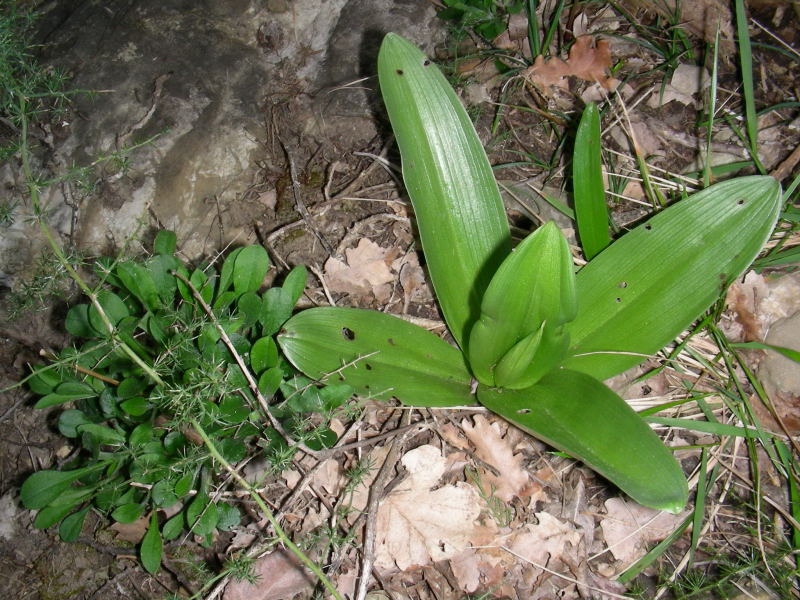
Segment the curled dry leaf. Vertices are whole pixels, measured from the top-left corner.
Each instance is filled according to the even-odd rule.
[[[514,454],[512,446],[508,439],[501,433],[497,423],[491,423],[482,415],[475,415],[473,425],[465,418],[461,423],[462,430],[475,447],[477,457],[497,470],[496,474],[487,469],[479,469],[481,480],[487,493],[493,490],[495,496],[506,502],[510,501],[515,497],[530,497],[535,490],[528,473],[522,466],[524,459],[522,454]]]
[[[577,38],[570,50],[567,61],[555,57],[545,60],[543,56],[537,56],[532,66],[525,70],[524,75],[531,82],[545,88],[552,86],[567,88],[568,84],[567,77],[574,76],[589,82],[597,82],[607,90],[614,90],[619,82],[606,73],[611,66],[610,43],[606,40],[599,40],[592,46],[593,38],[589,36],[582,36]]]
[[[378,511],[376,529],[376,566],[384,571],[403,570],[415,565],[423,566],[433,561],[448,559],[462,551],[483,534],[482,528],[476,522],[482,508],[482,502],[474,488],[467,484],[446,485],[432,491],[446,469],[446,460],[435,446],[423,445],[405,454],[401,460],[408,472],[408,477],[383,500]]]
[[[293,597],[297,594],[313,588],[315,581],[311,575],[303,568],[295,557],[286,550],[277,550],[257,560],[254,565],[254,572],[258,579],[255,584],[251,584],[246,581],[233,581],[228,584],[223,595],[223,600],[282,600]]]
[[[605,502],[607,516],[601,520],[601,526],[608,548],[615,558],[628,566],[643,556],[647,551],[647,547],[649,543],[661,541],[673,532],[686,516],[686,512],[676,515],[642,506],[636,503],[617,498],[611,498]]]
[[[325,262],[325,270],[326,280],[332,292],[345,293],[359,297],[372,294],[378,302],[384,303],[388,301],[390,297],[395,276],[389,267],[393,258],[388,250],[366,238],[362,238],[356,247],[345,250],[346,262],[332,257]]]
[[[535,514],[539,524],[529,524],[510,533],[498,536],[493,540],[479,548],[465,550],[451,561],[451,567],[461,590],[470,593],[480,590],[491,589],[496,592],[502,585],[511,581],[530,581],[521,575],[522,569],[542,574],[541,566],[556,570],[563,568],[564,564],[574,564],[579,557],[575,554],[582,536],[570,522],[560,520],[548,513],[540,512]]]

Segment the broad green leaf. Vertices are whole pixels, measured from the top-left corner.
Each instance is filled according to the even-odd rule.
[[[219,520],[217,524],[217,529],[223,531],[227,531],[235,527],[240,523],[241,517],[240,513],[237,507],[229,504],[222,503],[217,506],[219,513]]]
[[[272,335],[277,332],[287,319],[291,316],[295,301],[290,293],[283,288],[274,287],[266,291],[263,296],[263,301],[260,318],[259,319],[262,325],[264,335]]]
[[[576,308],[575,279],[571,257],[566,239],[554,223],[549,222],[530,235],[505,259],[492,279],[482,301],[480,317],[472,329],[467,348],[472,370],[478,380],[486,385],[496,385],[494,370],[501,359],[517,344],[526,339],[531,342],[531,335],[540,330],[544,321],[553,333],[574,317]],[[532,359],[537,348],[525,346],[527,358]],[[516,361],[520,361],[525,354],[518,347]],[[517,363],[517,369],[525,369],[530,364],[529,360],[527,364]],[[504,374],[504,380],[514,379],[513,374],[508,372]]]
[[[78,502],[73,503],[47,506],[38,512],[34,521],[34,526],[38,529],[45,529],[61,521],[66,516],[75,509]]]
[[[145,397],[136,397],[125,400],[119,404],[120,408],[127,414],[136,417],[144,415],[150,409],[150,403]]]
[[[90,508],[89,505],[76,513],[70,515],[63,520],[59,528],[59,535],[62,540],[66,542],[73,542],[79,537],[86,517]]]
[[[69,471],[44,470],[34,473],[25,480],[20,490],[20,498],[25,507],[32,510],[43,508],[52,502],[69,489],[70,485],[82,477],[105,467],[106,463],[97,463],[91,466]]]
[[[293,268],[286,277],[282,285],[282,289],[287,293],[292,300],[292,306],[294,306],[302,295],[307,282],[307,270],[303,265],[298,265]]]
[[[181,265],[177,258],[171,255],[163,254],[159,254],[149,259],[146,264],[147,270],[156,287],[158,295],[162,306],[169,306],[172,304],[177,286],[177,280],[171,271],[177,271]]]
[[[53,391],[62,380],[56,369],[52,367],[39,367],[35,369],[33,374],[28,378],[26,382],[31,391],[38,395],[45,395]]]
[[[185,513],[180,512],[164,523],[162,530],[163,540],[169,541],[178,537],[184,528]]]
[[[356,309],[324,307],[310,309],[297,314],[287,322],[278,338],[278,342],[287,358],[300,370],[312,379],[348,383],[359,395],[382,399],[395,397],[405,403],[418,406],[450,406],[474,404],[474,398],[470,392],[470,377],[462,353],[430,332],[387,314]]]
[[[495,386],[513,389],[523,389],[531,386],[559,364],[567,353],[569,345],[569,338],[563,331],[563,327],[551,327],[546,322],[542,324],[541,335],[537,331],[516,344],[500,361],[495,370]]]
[[[167,230],[160,230],[156,235],[154,242],[153,249],[156,254],[163,255],[170,255],[174,254],[177,244],[177,237],[174,232]]]
[[[716,184],[660,212],[616,241],[577,273],[578,315],[567,327],[573,341],[570,353],[574,355],[564,363],[567,368],[582,371],[603,379],[613,376],[643,361],[643,355],[651,355],[675,338],[718,298],[732,281],[748,267],[767,240],[776,222],[781,205],[781,187],[772,177],[750,176]]]
[[[611,243],[608,222],[608,211],[605,201],[605,194],[601,162],[601,133],[599,112],[595,103],[589,103],[585,108],[577,130],[573,158],[573,185],[575,212],[579,238],[586,258],[590,260]]]
[[[44,508],[39,511],[34,522],[34,526],[40,529],[44,529],[49,527],[60,521],[80,504],[89,498],[94,494],[96,487],[92,486],[93,487],[69,488],[61,494]]]
[[[272,337],[268,336],[258,339],[253,345],[250,352],[250,361],[253,372],[258,375],[270,368],[275,367],[278,363],[278,352],[276,344]]]
[[[62,412],[60,416],[59,415],[58,426],[59,432],[66,437],[73,438],[77,437],[79,434],[77,430],[78,426],[92,423],[92,420],[82,411],[74,409],[70,409]]]
[[[262,395],[267,398],[271,398],[278,389],[283,378],[283,371],[278,367],[271,367],[260,375],[258,382],[258,388]]]
[[[220,279],[218,291],[220,295],[228,291],[233,283],[233,278],[236,259],[244,248],[236,248],[228,255],[223,263],[220,275]]]
[[[127,307],[121,298],[112,292],[105,290],[101,290],[97,295],[98,302],[111,324],[116,327],[122,319],[129,316],[129,312]],[[94,305],[90,305],[88,309],[88,320],[91,326],[99,333],[105,337],[110,335],[108,330],[102,319],[98,310]]]
[[[34,406],[39,409],[57,405],[72,401],[89,398],[97,396],[97,392],[92,387],[87,384],[76,382],[64,382],[56,387],[54,392],[46,395],[39,400]]]
[[[488,160],[470,119],[457,96],[441,72],[420,50],[398,35],[390,33],[385,36],[378,56],[378,72],[381,91],[401,155],[404,182],[412,202],[430,276],[449,329],[460,346],[465,347],[470,328],[478,316],[482,296],[493,274],[510,250],[510,234],[502,201]]]
[[[517,391],[478,386],[478,396],[480,403],[534,436],[582,461],[615,484],[637,502],[658,509],[676,513],[683,509],[688,497],[688,486],[680,466],[660,440],[635,412],[618,396],[596,379],[582,373],[556,369],[531,388]]]
[[[127,503],[118,507],[111,513],[111,517],[116,521],[120,523],[132,523],[141,517],[144,512],[144,505],[137,503]]]
[[[265,276],[269,267],[269,258],[266,250],[261,245],[252,245],[243,248],[237,256],[235,260],[233,275],[233,282],[234,290],[239,294],[258,291],[262,284]]]
[[[155,311],[161,307],[162,302],[158,292],[158,288],[150,272],[139,263],[131,262],[122,262],[117,265],[116,274],[120,278],[124,285],[135,297],[139,299],[148,310]],[[92,322],[93,326],[98,327]]]
[[[238,313],[243,319],[243,328],[248,328],[255,324],[260,319],[262,308],[262,299],[256,292],[246,292],[239,297],[236,302]]]
[[[89,423],[77,427],[77,430],[80,434],[87,433],[93,436],[99,443],[104,444],[119,445],[124,444],[125,440],[124,435],[115,429],[97,424]]]
[[[68,332],[75,337],[88,338],[96,337],[98,334],[89,322],[88,312],[89,308],[89,304],[77,304],[68,310],[65,320],[65,327]]]
[[[149,573],[154,574],[159,570],[161,562],[163,544],[158,524],[157,511],[153,510],[151,515],[150,522],[148,529],[142,540],[140,548],[140,556],[143,566]]]
[[[132,448],[136,448],[145,444],[153,439],[154,433],[153,426],[149,423],[141,423],[135,427],[129,436],[128,443]]]

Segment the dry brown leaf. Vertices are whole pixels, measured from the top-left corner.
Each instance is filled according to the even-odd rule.
[[[116,539],[136,544],[141,542],[146,532],[149,525],[150,519],[149,515],[141,517],[130,523],[122,523],[116,522],[109,527],[117,533]]]
[[[537,56],[533,65],[525,70],[525,77],[534,83],[545,87],[552,86],[567,88],[568,84],[567,77],[574,76],[589,82],[597,82],[609,91],[615,89],[619,82],[606,74],[611,65],[610,43],[606,40],[599,40],[592,46],[593,36],[579,36],[569,51],[569,58],[565,61],[556,57],[545,60],[543,56]]]
[[[366,238],[362,238],[356,248],[346,249],[346,262],[332,257],[325,262],[325,273],[327,282],[331,291],[339,293],[345,293],[357,296],[373,295],[379,302],[384,303],[388,301],[391,294],[393,284],[395,277],[389,266],[392,259],[389,255],[389,251]]]
[[[376,566],[384,571],[405,570],[414,565],[423,566],[431,562],[451,558],[470,545],[472,537],[482,534],[476,521],[481,511],[481,500],[474,488],[467,484],[446,485],[431,491],[446,470],[446,460],[435,446],[423,445],[405,454],[401,460],[409,476],[382,501],[377,515]]]
[[[582,536],[571,523],[561,521],[547,512],[534,513],[539,522],[535,525],[531,524],[515,532],[511,538],[505,545],[516,554],[537,565],[550,565],[555,561],[560,561],[564,553],[577,546]]]
[[[522,466],[524,458],[522,454],[514,454],[511,443],[501,433],[497,423],[491,423],[482,415],[475,415],[474,420],[474,426],[466,419],[462,420],[461,425],[463,431],[476,448],[476,454],[481,460],[495,468],[499,474],[495,474],[487,469],[479,469],[481,481],[486,487],[486,491],[493,489],[496,497],[506,502],[510,501],[515,497],[523,497],[530,496],[534,490],[528,473]]]
[[[636,503],[618,498],[611,498],[605,502],[607,516],[601,520],[601,526],[608,548],[616,559],[622,561],[624,565],[629,565],[643,556],[647,551],[647,544],[660,541],[670,535],[685,517],[686,513],[675,515],[642,506]]]
[[[292,554],[284,550],[277,550],[257,560],[254,565],[254,572],[258,579],[254,585],[244,581],[233,581],[228,584],[223,595],[223,600],[283,600],[291,598],[299,593],[313,588],[315,581]]]

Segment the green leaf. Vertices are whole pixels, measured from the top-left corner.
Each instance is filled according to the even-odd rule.
[[[508,224],[503,205],[491,167],[470,119],[454,91],[440,71],[420,50],[398,35],[390,33],[385,36],[378,56],[378,68],[380,87],[401,155],[404,181],[412,202],[429,273],[443,313],[452,335],[463,348],[468,334],[479,313],[481,299],[492,275],[511,249]]]
[[[271,398],[278,389],[283,379],[283,371],[278,367],[272,367],[260,375],[258,383],[258,388],[262,395],[267,398]]]
[[[544,327],[554,332],[574,317],[576,309],[575,277],[569,247],[563,235],[552,221],[530,235],[505,259],[492,279],[482,301],[480,317],[471,332],[467,349],[472,370],[478,380],[486,385],[501,385],[495,379],[494,370],[501,359],[522,340],[529,340],[526,346],[516,348],[515,368],[504,373],[503,379],[507,383],[514,381],[533,361],[539,345],[529,346],[538,331]],[[555,363],[562,357],[556,357]]]
[[[751,348],[765,350],[770,350],[778,353],[787,358],[796,362],[800,362],[800,351],[789,348],[758,342],[744,342],[740,343],[731,343],[730,346],[734,348]]]
[[[146,264],[148,272],[156,287],[160,301],[161,306],[170,306],[173,302],[177,286],[177,280],[171,271],[177,271],[181,266],[180,262],[173,255],[158,255],[149,259]]]
[[[95,485],[90,487],[74,488],[70,488],[65,491],[49,504],[39,511],[34,522],[35,527],[41,529],[47,528],[58,522],[75,509],[77,505],[83,502],[92,496],[96,489]]]
[[[582,461],[615,484],[640,504],[675,513],[683,509],[688,497],[688,486],[680,466],[662,442],[632,409],[618,396],[600,382],[585,374],[564,370],[552,371],[532,388],[516,391],[478,386],[478,396],[480,403],[534,436]]]
[[[278,331],[281,327],[291,316],[295,302],[292,295],[282,288],[271,288],[264,293],[263,298],[262,312],[260,318],[264,335],[272,335]]]
[[[59,417],[58,426],[59,432],[66,437],[73,438],[78,437],[79,434],[76,427],[93,422],[82,410],[70,409],[62,412]]]
[[[151,515],[150,524],[147,531],[142,540],[140,548],[140,558],[143,566],[149,573],[154,574],[159,570],[161,562],[163,544],[158,524],[157,511],[154,510]]]
[[[89,308],[89,304],[79,304],[70,308],[65,319],[65,328],[72,336],[83,338],[95,338],[99,333],[93,328],[89,322],[88,312]]]
[[[49,367],[37,367],[34,371],[32,375],[28,378],[26,382],[30,390],[36,394],[42,396],[52,392],[55,388],[62,380],[55,368]]]
[[[155,311],[159,309],[162,304],[155,281],[148,270],[140,264],[133,262],[120,262],[117,266],[116,273],[126,287],[135,297],[139,299],[148,310]],[[98,327],[92,322],[96,329]],[[105,331],[101,329],[98,331]]]
[[[153,426],[149,423],[141,423],[134,428],[130,433],[128,443],[132,448],[136,448],[145,444],[153,439],[153,432],[154,434]]]
[[[270,368],[278,365],[278,351],[276,343],[272,337],[262,337],[255,342],[252,347],[250,353],[250,357],[251,367],[254,373],[258,375]]]
[[[82,477],[105,467],[106,463],[97,463],[88,467],[67,471],[44,470],[34,473],[26,479],[20,490],[20,498],[25,507],[32,510],[43,508],[55,500],[69,489],[71,484]]]
[[[61,404],[72,401],[96,397],[98,394],[90,385],[79,382],[64,382],[56,387],[54,392],[43,397],[33,406],[39,409]]]
[[[97,300],[111,324],[116,327],[120,321],[130,314],[127,307],[121,298],[112,292],[103,290],[97,294]],[[110,335],[97,309],[94,305],[90,305],[88,309],[88,319],[91,326],[99,333],[105,337]]]
[[[227,256],[223,264],[220,274],[220,279],[218,291],[220,295],[228,291],[233,283],[233,278],[236,259],[244,248],[236,248]]]
[[[176,250],[177,242],[177,237],[174,232],[166,230],[160,230],[156,235],[154,242],[153,249],[156,254],[163,255],[173,255]]]
[[[86,517],[90,508],[89,505],[83,509],[75,513],[70,515],[63,520],[59,528],[59,535],[62,540],[66,542],[73,542],[79,537]]]
[[[256,292],[246,292],[239,297],[237,301],[237,309],[239,313],[244,319],[243,328],[248,328],[255,324],[260,319],[262,308],[262,299]]]
[[[601,133],[599,112],[595,103],[589,103],[585,108],[577,130],[573,160],[573,186],[575,211],[579,238],[586,258],[590,260],[611,243],[608,222],[608,210],[606,204],[601,162]]]
[[[165,522],[165,523],[162,529],[163,540],[169,541],[178,537],[184,528],[184,522],[185,516],[183,512],[180,512]]]
[[[292,300],[292,306],[294,306],[302,295],[306,285],[308,276],[306,267],[299,265],[293,268],[286,277],[283,283],[282,288]]]
[[[137,503],[127,503],[118,507],[111,513],[111,517],[116,521],[120,523],[132,523],[141,517],[144,512],[144,505]]]
[[[97,424],[90,423],[77,427],[77,431],[81,434],[87,433],[93,436],[99,443],[104,444],[119,445],[124,444],[125,438],[122,433],[112,428]]]
[[[570,353],[575,355],[564,363],[566,367],[591,374],[600,379],[611,377],[643,361],[646,355],[653,354],[683,331],[724,292],[728,284],[746,269],[766,242],[776,222],[781,205],[780,185],[771,177],[750,176],[716,184],[662,211],[615,242],[577,273],[578,313],[574,321],[567,326],[572,342]]]
[[[313,379],[347,383],[363,396],[384,399],[395,397],[405,403],[418,406],[450,406],[474,404],[474,398],[470,392],[471,377],[466,367],[463,354],[430,332],[387,314],[356,309],[323,307],[306,310],[297,314],[286,323],[278,341],[286,357],[300,370]]]
[[[258,291],[262,284],[270,264],[268,255],[265,249],[259,245],[252,245],[243,248],[235,260],[233,275],[233,282],[234,290],[239,294]]]
[[[152,495],[152,500],[155,505],[162,508],[166,508],[171,506],[178,502],[178,497],[174,491],[174,482],[168,479],[162,479],[154,484],[151,491]]]
[[[240,523],[241,516],[237,507],[229,504],[218,504],[219,518],[217,525],[217,529],[223,531],[227,531],[235,527]]]

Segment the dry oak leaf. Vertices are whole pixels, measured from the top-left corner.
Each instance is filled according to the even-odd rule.
[[[660,541],[669,536],[686,516],[686,512],[676,515],[645,507],[636,503],[617,498],[611,498],[604,503],[608,514],[600,523],[607,546],[615,558],[627,566],[639,559],[647,552],[647,544]]]
[[[313,588],[315,580],[300,564],[297,558],[285,550],[276,550],[254,562],[254,573],[258,578],[256,584],[251,584],[246,581],[233,581],[228,584],[223,595],[223,600],[284,600],[292,598],[297,594]]]
[[[388,572],[398,568],[403,571],[414,565],[423,566],[432,562],[451,558],[469,546],[473,537],[482,535],[481,526],[475,523],[482,509],[482,502],[475,489],[467,484],[446,485],[432,491],[446,469],[446,460],[438,449],[431,445],[423,445],[405,454],[401,460],[409,476],[384,499],[378,510],[376,528],[376,567]]]
[[[362,238],[356,248],[345,249],[346,263],[336,258],[330,257],[324,266],[327,283],[332,292],[345,293],[357,296],[373,295],[379,302],[384,303],[388,301],[390,297],[395,277],[389,266],[393,258],[386,249],[366,238]]]
[[[477,457],[497,470],[497,475],[486,469],[480,469],[481,481],[487,492],[493,490],[496,497],[506,502],[510,501],[515,497],[523,497],[530,496],[534,490],[528,472],[521,466],[524,459],[522,454],[514,454],[512,446],[508,439],[501,434],[497,423],[490,423],[483,415],[475,415],[474,420],[474,427],[467,418],[461,421],[461,428],[475,447]]]
[[[524,76],[533,83],[544,87],[552,86],[568,88],[567,76],[574,76],[592,83],[597,82],[609,91],[615,89],[619,82],[606,74],[611,65],[610,43],[606,40],[598,40],[593,48],[592,44],[593,38],[589,36],[580,36],[575,41],[569,52],[569,58],[565,61],[556,56],[547,60],[541,55],[537,56],[532,66],[525,70]]]

